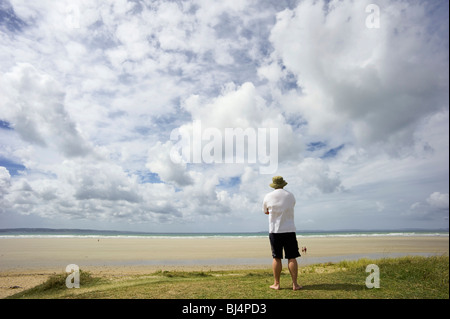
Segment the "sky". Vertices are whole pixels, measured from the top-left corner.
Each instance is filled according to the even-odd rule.
[[[32,227],[97,229],[154,232],[252,232],[268,230],[268,221],[261,204],[274,175],[283,175],[296,199],[295,221],[298,231],[356,229],[403,229],[408,228],[449,229],[449,1],[332,0],[148,1],[61,0],[57,1],[0,0],[0,228]],[[224,151],[226,130],[239,128],[259,135],[245,140],[243,157]],[[267,155],[273,156],[274,169],[267,170]],[[202,157],[196,161],[194,144],[199,147]],[[195,136],[196,128],[203,136],[199,143]],[[250,160],[254,151],[258,159]]]

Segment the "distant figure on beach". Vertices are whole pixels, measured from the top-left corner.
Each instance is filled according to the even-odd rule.
[[[305,246],[303,247],[302,248],[302,253],[305,253],[306,255],[307,251],[307,247]]]
[[[296,258],[301,256],[299,252],[298,244],[296,236],[296,230],[294,222],[294,208],[296,201],[293,194],[283,189],[288,183],[280,176],[275,176],[269,186],[275,189],[264,197],[263,206],[263,210],[265,214],[269,215],[269,236],[271,247],[273,260],[272,265],[273,269],[274,283],[270,288],[280,290],[280,277],[282,269],[283,250],[284,248],[285,257],[288,261],[288,266],[292,280],[293,290],[300,290],[302,287],[297,283],[298,271],[298,264]]]

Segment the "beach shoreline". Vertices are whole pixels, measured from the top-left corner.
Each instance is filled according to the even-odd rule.
[[[116,276],[128,276],[152,273],[156,271],[196,271],[250,269],[270,269],[272,260],[269,240],[265,238],[113,238],[84,238],[0,238],[0,298],[7,296],[42,283],[51,275],[65,272],[65,267],[70,264],[75,264],[94,275],[107,277]],[[298,259],[300,267],[315,263],[353,259],[394,257],[410,255],[449,255],[449,236],[425,236],[327,237],[302,237],[298,236],[299,247],[307,247],[307,253]]]

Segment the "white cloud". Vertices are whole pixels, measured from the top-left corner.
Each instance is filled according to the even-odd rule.
[[[3,114],[4,118],[11,123],[15,131],[26,141],[44,147],[53,144],[65,155],[69,157],[78,156],[83,156],[89,154],[92,150],[90,146],[82,137],[78,131],[75,124],[70,118],[64,107],[64,94],[57,82],[48,75],[40,73],[30,64],[18,64],[10,73],[6,73],[2,78],[2,94],[6,99],[3,106],[5,111]]]
[[[7,194],[10,186],[10,181],[11,177],[8,170],[4,167],[1,167],[0,165],[0,200],[3,199],[4,195]]]
[[[270,128],[276,128],[278,131],[278,161],[282,162],[286,160],[295,159],[299,158],[302,148],[302,144],[298,142],[301,137],[293,132],[291,126],[287,124],[279,109],[271,108],[265,100],[258,92],[254,85],[249,82],[244,83],[240,86],[236,86],[233,82],[225,84],[220,95],[212,99],[204,99],[196,95],[188,97],[182,106],[190,113],[193,120],[200,121],[203,129],[210,128],[217,128],[224,136],[226,128],[232,128],[253,129],[264,128],[269,132]],[[192,123],[184,126],[188,131],[192,131]],[[249,145],[248,148],[257,148],[257,145]]]
[[[442,228],[444,228],[446,223],[448,224],[449,198],[449,193],[443,194],[439,192],[432,192],[425,201],[421,201],[415,202],[410,206],[408,210],[403,213],[403,215],[416,219],[426,221],[433,220],[437,220],[442,223]]]
[[[286,10],[279,13],[270,38],[275,48],[271,64],[259,70],[276,69],[275,64],[280,62],[296,75],[301,92],[288,108],[289,112],[299,112],[308,122],[308,132],[331,140],[335,138],[349,138],[349,133],[355,137],[352,141],[365,146],[375,143],[385,143],[385,149],[391,151],[411,141],[414,130],[421,118],[441,109],[448,98],[448,75],[444,70],[448,64],[448,52],[442,51],[438,33],[429,35],[429,24],[423,4],[385,1],[379,3],[382,25],[378,30],[365,27],[367,1],[333,1],[328,4],[322,1],[303,1],[293,10]],[[334,137],[329,136],[330,130],[334,132]]]
[[[142,200],[139,195],[137,182],[135,178],[129,177],[125,174],[120,166],[115,165],[104,162],[95,163],[82,161],[78,162],[72,161],[64,161],[60,173],[61,178],[67,180],[65,181],[75,189],[74,198],[78,200],[84,200],[95,199],[113,201],[126,201],[132,203],[137,203]]]
[[[323,161],[324,160],[313,158],[306,158],[298,165],[294,175],[293,175],[295,186],[301,188],[305,191],[304,195],[309,196],[317,195],[317,194],[338,192],[343,190],[338,172],[331,170],[328,164]]]
[[[448,210],[449,208],[449,194],[442,194],[439,192],[434,192],[428,197],[426,201],[431,207],[439,209]]]
[[[178,163],[173,161],[170,156],[171,151],[174,145],[169,141],[164,144],[159,142],[148,151],[148,161],[146,166],[150,171],[158,174],[163,181],[169,183],[173,182],[179,186],[184,186],[189,185],[193,183],[192,178],[187,171],[186,167],[187,165],[180,160]]]

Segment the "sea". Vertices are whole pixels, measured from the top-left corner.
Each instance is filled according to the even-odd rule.
[[[32,228],[11,228],[9,229],[0,229],[0,238],[77,238],[81,237],[92,238],[184,238],[256,238],[267,238],[268,232],[208,232],[178,233],[172,232],[168,233],[123,231],[109,230],[75,229]],[[428,230],[422,229],[401,229],[399,230],[330,230],[325,231],[321,230],[307,231],[297,230],[297,237],[366,237],[389,236],[401,237],[416,236],[440,236],[449,237],[449,229]]]

